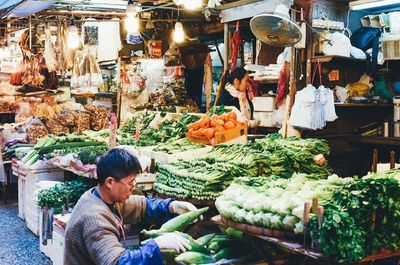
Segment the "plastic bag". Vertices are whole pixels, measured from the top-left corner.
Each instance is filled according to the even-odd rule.
[[[17,123],[26,121],[29,118],[33,116],[33,112],[30,104],[26,102],[22,102],[20,103],[19,104],[19,110],[18,110],[16,115],[15,120]]]
[[[41,120],[37,118],[31,118],[31,120],[25,125],[25,129],[27,133],[28,139],[28,141],[32,144],[36,144],[40,138],[44,137],[44,136],[48,135],[48,131],[47,129]]]
[[[345,35],[341,33],[337,32],[328,35],[327,38],[328,40],[329,38],[329,42],[325,42],[323,49],[324,54],[327,55],[334,55],[339,56],[350,57],[352,45],[350,39]]]
[[[171,44],[171,45],[163,57],[164,65],[167,66],[178,66],[182,65],[181,56],[178,48],[175,44]]]
[[[334,98],[333,91],[330,89],[323,86],[319,87],[319,88],[321,96],[321,101],[324,109],[325,119],[326,121],[331,122],[337,119],[338,117],[336,114],[334,102]]]

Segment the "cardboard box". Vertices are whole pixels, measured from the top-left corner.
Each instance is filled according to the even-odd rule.
[[[238,124],[235,128],[228,130],[222,131],[215,134],[214,138],[210,139],[206,137],[194,136],[187,134],[187,137],[191,142],[204,144],[209,145],[214,145],[223,144],[230,141],[243,136],[247,137],[247,132],[248,130],[247,125],[243,124]]]
[[[254,107],[254,111],[272,112],[273,111],[275,107],[275,103],[276,99],[274,96],[267,96],[263,97],[255,97],[252,102],[253,102]]]
[[[254,119],[260,120],[261,121],[259,126],[264,127],[274,127],[276,126],[274,122],[273,121],[273,112],[254,112]]]

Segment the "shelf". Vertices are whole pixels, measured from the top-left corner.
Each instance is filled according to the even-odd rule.
[[[199,206],[207,206],[215,208],[215,200],[202,200],[185,198],[181,198],[179,197],[162,194],[158,193],[155,193],[155,197],[163,199],[171,198],[176,200],[189,202],[195,205]]]
[[[266,80],[255,80],[258,81],[261,83],[259,84],[277,84],[279,83],[279,79],[268,79]]]
[[[341,56],[315,56],[311,58],[311,62],[314,63],[318,62],[318,61],[322,63],[334,61],[342,61],[359,62],[366,62],[366,60],[361,59],[357,59]]]
[[[400,147],[400,138],[396,137],[392,137],[374,136],[348,136],[347,138],[350,142],[363,144],[372,145],[379,145],[392,146],[396,146]]]
[[[335,107],[393,107],[393,104],[391,103],[335,103]]]
[[[301,255],[306,256],[315,260],[321,261],[327,264],[331,264],[330,263],[329,259],[320,252],[316,250],[304,246],[300,243],[292,240],[288,240],[269,236],[265,236],[244,232],[247,234],[256,238],[258,238],[273,244],[281,247],[293,253]],[[357,264],[374,261],[386,259],[394,257],[400,257],[400,251],[394,252],[382,253],[368,256],[358,261]],[[211,218],[214,223],[218,225],[224,225],[224,224],[220,215],[218,215]]]

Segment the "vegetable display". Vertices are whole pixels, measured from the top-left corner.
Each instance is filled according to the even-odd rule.
[[[213,200],[218,197],[223,190],[236,178],[243,176],[255,177],[260,176],[268,177],[273,176],[278,176],[284,178],[289,178],[296,172],[308,173],[312,170],[315,178],[324,178],[331,174],[332,171],[326,162],[321,165],[314,162],[314,157],[318,154],[329,155],[329,146],[322,140],[309,139],[305,140],[294,138],[283,139],[275,134],[255,143],[250,143],[246,145],[237,144],[226,146],[223,145],[214,147],[212,151],[199,159],[188,161],[181,161],[159,166],[159,172],[156,179],[155,190],[163,194],[185,198],[193,198],[203,200]]]
[[[360,179],[356,179],[345,184],[342,188],[335,191],[331,199],[325,206],[326,210],[321,228],[318,230],[318,222],[315,216],[311,221],[311,231],[317,235],[321,243],[323,253],[339,262],[352,262],[368,255],[400,249],[400,204],[398,201],[400,194],[400,169],[394,169],[386,172],[370,174]]]
[[[182,152],[190,150],[194,150],[199,149],[205,147],[205,145],[200,144],[196,144],[191,142],[185,138],[170,142],[163,144],[157,145],[153,150],[153,151],[166,153],[169,154],[173,154],[178,152]]]
[[[335,175],[328,177],[328,179],[315,179],[315,175],[295,174],[291,179],[284,179],[277,177],[272,177],[268,178],[262,177],[254,178],[244,177],[236,179],[222,194],[216,201],[216,206],[221,215],[229,219],[239,223],[244,223],[272,229],[291,231],[298,235],[303,233],[303,224],[302,220],[304,207],[304,202],[311,202],[313,198],[319,198],[320,205],[324,205],[334,192],[345,183],[351,181],[351,179],[342,179]]]
[[[189,235],[182,232],[187,226],[191,224],[209,209],[207,207],[183,214],[172,219],[163,225],[159,229],[150,231],[144,230],[141,233],[144,239],[155,238],[164,234],[172,232],[179,233],[183,237],[189,240],[189,242],[191,249],[182,253],[178,253],[175,249],[162,249],[161,253],[166,261],[173,261],[186,264],[203,264],[214,263],[223,259],[236,259],[246,257],[250,255],[257,257],[256,252],[250,247],[245,245],[241,238],[234,238],[224,234],[208,234],[196,239],[194,239]],[[142,244],[147,242],[147,240],[142,242]]]
[[[118,133],[117,139],[119,144],[133,145],[138,147],[151,146],[159,145],[161,143],[165,143],[172,142],[179,139],[184,138],[186,134],[186,127],[187,125],[196,121],[200,118],[189,114],[184,114],[178,119],[180,120],[167,119],[163,121],[159,124],[158,128],[154,128],[149,126],[152,121],[156,116],[153,114],[147,114],[150,116],[145,116],[140,122],[137,118],[125,124],[125,125]],[[136,122],[138,122],[140,130],[136,132]]]
[[[205,137],[211,139],[219,132],[232,129],[238,126],[237,116],[235,112],[230,112],[221,116],[215,115],[211,117],[206,116],[195,122],[188,125],[187,130],[188,135],[198,137]]]
[[[38,194],[38,206],[43,208],[46,207],[51,208],[55,208],[56,211],[60,211],[60,210],[67,201],[71,204],[76,203],[83,193],[87,191],[93,185],[90,180],[86,179],[77,179],[79,180],[67,181],[61,184],[58,184],[51,188],[45,189],[40,190]]]
[[[83,163],[93,163],[97,156],[105,152],[107,149],[105,144],[97,141],[93,141],[89,138],[85,136],[81,136],[71,134],[64,136],[48,136],[41,138],[31,151],[27,153],[25,157],[22,160],[22,162],[29,166],[32,165],[39,160],[41,156],[45,157],[46,159],[50,159],[56,156],[62,156],[68,154],[73,154],[77,156],[81,159]]]

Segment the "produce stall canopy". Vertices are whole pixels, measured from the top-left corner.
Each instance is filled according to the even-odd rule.
[[[22,0],[0,0],[0,10],[3,10],[9,8],[18,4],[22,2]]]
[[[17,6],[7,13],[5,16],[10,17],[23,17],[31,15],[53,7],[55,5],[51,2],[47,1],[37,1],[33,0],[23,1],[24,2],[20,1],[10,0],[12,1],[2,1],[6,7],[3,7],[3,5],[0,5],[0,8],[3,9],[12,6],[11,2],[14,2],[14,5],[17,4]]]

